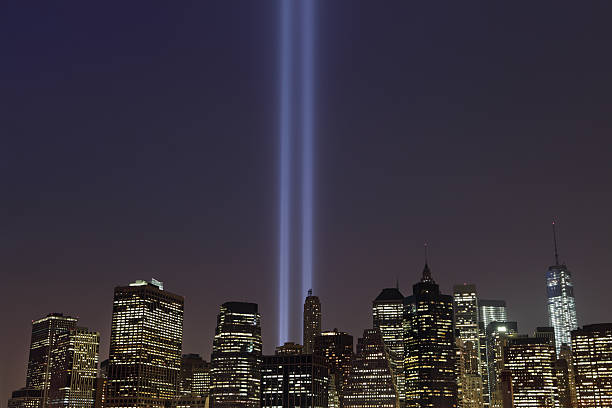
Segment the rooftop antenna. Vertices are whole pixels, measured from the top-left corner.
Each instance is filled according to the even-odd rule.
[[[557,266],[559,265],[559,261],[558,252],[557,242],[556,225],[554,220],[552,221],[553,237],[554,244],[555,258],[555,265]]]
[[[425,263],[427,266],[428,262],[428,246],[426,241],[424,244],[424,251]]]

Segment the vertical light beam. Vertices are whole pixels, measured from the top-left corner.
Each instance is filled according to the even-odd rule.
[[[279,303],[278,308],[279,312],[278,327],[278,344],[281,345],[288,341],[289,335],[289,292],[290,248],[291,227],[290,223],[291,181],[291,98],[292,43],[291,39],[292,13],[292,0],[280,0],[280,40],[279,55],[280,75],[279,98],[280,102],[279,111],[279,156],[279,251],[278,270],[279,278],[278,297]]]
[[[301,75],[301,97],[302,153],[302,238],[302,251],[301,255],[302,265],[301,271],[302,277],[301,295],[305,296],[307,292],[313,285],[313,179],[314,109],[314,37],[315,29],[314,24],[315,0],[301,0],[301,29],[302,34],[301,41]]]

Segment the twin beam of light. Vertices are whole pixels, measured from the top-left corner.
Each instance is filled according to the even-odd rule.
[[[302,281],[301,293],[304,297],[308,290],[312,289],[313,285],[313,149],[314,137],[313,133],[314,111],[314,51],[314,8],[315,0],[301,0],[302,38],[301,44],[302,48],[302,104],[302,198]]]
[[[301,61],[300,71],[301,75],[300,92],[302,152],[301,159],[301,214],[301,294],[305,295],[313,285],[313,187],[314,99],[314,0],[280,0],[280,45],[279,49],[280,81],[280,111],[279,136],[280,140],[279,197],[279,327],[278,345],[283,344],[289,340],[290,284],[291,256],[291,203],[292,191],[291,187],[292,137],[294,126],[292,119],[293,107],[292,76],[294,54],[292,49],[293,45],[294,23],[300,24],[301,40],[299,44],[301,51],[300,57]],[[301,17],[298,23],[294,17],[297,11]],[[299,5],[294,11],[293,3]]]
[[[289,295],[290,245],[291,227],[290,223],[291,185],[291,105],[292,96],[291,87],[292,57],[291,31],[292,21],[292,6],[293,0],[281,0],[280,19],[280,96],[280,112],[279,135],[280,139],[279,198],[279,305],[279,318],[278,322],[279,332],[278,344],[281,345],[288,341],[289,333]]]

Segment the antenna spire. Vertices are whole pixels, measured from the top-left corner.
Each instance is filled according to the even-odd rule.
[[[555,256],[555,265],[559,266],[559,260],[557,242],[557,237],[555,221],[553,219],[552,223],[553,235],[554,248]]]
[[[425,264],[428,264],[428,246],[426,241],[424,244],[424,252]]]

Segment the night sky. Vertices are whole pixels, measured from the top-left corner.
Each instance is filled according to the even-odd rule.
[[[164,281],[166,290],[185,296],[184,352],[198,352],[209,359],[219,304],[233,299],[260,303],[265,351],[271,354],[276,339],[278,194],[278,2],[266,1],[102,2],[40,1],[0,5],[0,188],[0,261],[3,321],[0,331],[0,398],[4,406],[12,391],[24,385],[32,320],[56,311],[78,316],[80,324],[101,332],[101,360],[108,357],[113,287],[152,277]],[[395,286],[396,277],[405,296],[420,276],[423,265],[423,243],[427,240],[433,277],[447,294],[455,283],[475,282],[482,298],[507,299],[510,316],[524,333],[547,323],[544,274],[553,259],[551,219],[558,219],[560,257],[573,272],[579,325],[611,321],[609,256],[612,243],[612,39],[610,1],[575,2],[364,2],[335,0],[318,2],[316,55],[315,292],[322,300],[324,329],[338,328],[359,337],[371,324],[371,302],[383,287]]]

